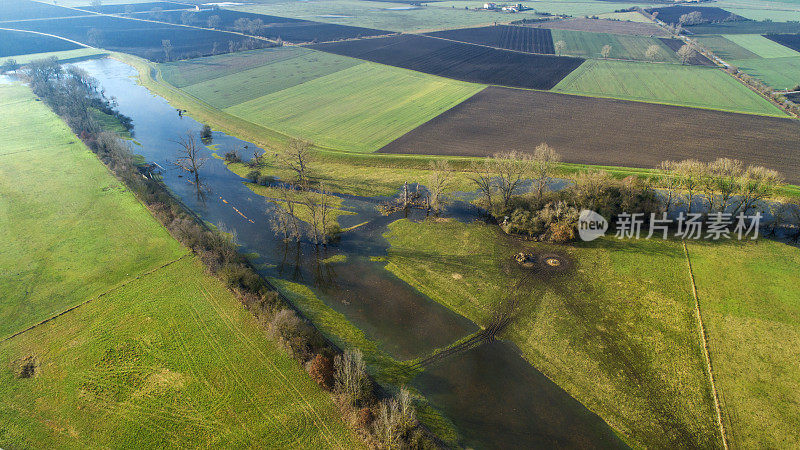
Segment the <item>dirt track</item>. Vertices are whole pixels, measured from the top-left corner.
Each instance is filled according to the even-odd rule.
[[[532,151],[540,142],[547,142],[563,156],[565,162],[652,168],[664,160],[679,160],[693,157],[707,162],[722,156],[779,170],[791,184],[800,184],[800,122],[794,120],[671,106],[495,87],[489,87],[461,104],[406,134],[379,151],[385,153],[432,154],[478,156],[489,155],[499,151]]]

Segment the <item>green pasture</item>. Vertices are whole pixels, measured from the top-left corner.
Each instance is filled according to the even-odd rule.
[[[538,12],[563,15],[568,15],[578,17],[598,15],[606,13],[612,13],[616,10],[625,9],[634,6],[648,7],[646,3],[581,0],[542,0],[540,1],[522,1],[523,5],[532,8],[532,11],[527,11],[521,14],[512,14],[510,20],[519,20],[527,16],[529,17]],[[455,7],[456,9],[461,8],[467,5],[471,8],[481,8],[485,2],[473,0],[461,1],[457,0],[453,1],[432,2],[427,4],[431,7],[448,8]]]
[[[4,448],[126,448],[249,447],[255,444],[271,447],[298,448],[361,448],[359,440],[346,428],[328,395],[317,387],[300,366],[263,333],[254,319],[219,281],[205,274],[202,265],[193,258],[188,258],[143,277],[57,319],[0,344],[0,445]],[[30,357],[39,366],[33,378],[19,379],[16,374],[18,365]]]
[[[53,57],[55,57],[61,61],[65,62],[96,57],[106,54],[103,50],[91,48],[80,48],[78,49],[53,52],[37,53],[33,54],[21,55],[6,57],[0,57],[0,63],[10,59],[16,60],[19,64],[25,64],[35,60]]]
[[[759,58],[759,56],[751,51],[735,43],[729,38],[734,35],[707,35],[694,38],[703,46],[725,61],[744,59],[750,59]],[[742,35],[746,37],[751,35]]]
[[[46,106],[22,85],[0,86],[0,162],[0,235],[5,245],[0,255],[0,324],[0,448],[248,447],[255,443],[269,447],[313,448],[360,447],[360,440],[346,428],[328,394],[321,391],[299,365],[266,336],[254,318],[218,280],[206,274],[204,267],[168,233]],[[78,307],[9,339],[12,334],[74,306]],[[19,376],[27,365],[29,378]]]
[[[288,135],[309,139],[321,146],[358,152],[371,152],[379,149],[393,140],[460,103],[481,90],[485,86],[441,78],[416,72],[370,63],[363,63],[308,82],[245,102],[224,110],[230,114]]]
[[[762,58],[770,58],[799,57],[800,53],[764,37],[758,34],[734,34],[730,35],[724,35],[725,38],[753,53]]]
[[[744,72],[759,79],[766,84],[776,89],[791,89],[800,83],[800,57],[790,57],[786,58],[754,59],[729,61],[729,63],[737,67]]]
[[[4,244],[0,259],[0,320],[0,339],[8,336],[77,304],[94,297],[130,278],[187,253],[148,213],[127,189],[110,174],[72,133],[64,123],[40,102],[34,102],[32,93],[25,87],[18,85],[0,87],[0,156],[0,238]]]
[[[602,49],[606,45],[611,45],[610,59],[647,60],[646,51],[651,45],[655,45],[660,49],[655,61],[663,62],[678,62],[676,54],[658,39],[645,36],[622,35],[565,30],[558,30],[554,29],[551,34],[554,42],[563,41],[566,45],[563,54],[588,58],[600,58]]]
[[[506,236],[494,225],[431,220],[415,223],[405,219],[392,223],[386,237],[390,245],[387,269],[439,303],[480,324],[486,323],[501,300],[513,297],[520,303],[517,318],[502,337],[512,340],[530,363],[611,425],[635,447],[712,448],[721,446],[694,317],[692,292],[686,262],[680,242],[656,240],[620,241],[612,237],[572,246],[561,246],[522,242]],[[512,258],[520,250],[540,255],[557,254],[566,259],[566,272],[532,273],[520,268]]]
[[[736,112],[786,117],[784,112],[722,71],[715,68],[669,64],[657,64],[617,61],[588,60],[562,80],[553,90],[558,92],[652,102]]]
[[[277,58],[264,65],[211,79],[183,87],[187,93],[217,108],[222,109],[295,86],[303,83],[359,64],[359,60],[316,51],[295,48],[287,52],[294,56],[287,58]]]
[[[280,47],[231,53],[226,54],[173,62],[158,64],[164,80],[176,87],[181,88],[200,83],[267,65],[273,64],[307,54],[308,50],[298,47]]]
[[[800,248],[761,238],[758,242],[737,243],[725,245],[709,243],[689,243],[689,248],[701,306],[710,342],[710,350],[729,438],[733,448],[780,448],[800,441],[800,368],[797,363],[800,358],[800,297],[797,290],[800,285]]]

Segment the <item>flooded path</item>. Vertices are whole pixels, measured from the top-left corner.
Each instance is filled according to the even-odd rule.
[[[134,120],[134,152],[163,168],[163,180],[172,192],[202,219],[234,234],[243,251],[260,255],[255,262],[263,276],[279,278],[307,285],[327,305],[343,315],[390,356],[402,360],[425,356],[479,330],[477,325],[430,299],[386,270],[374,257],[385,257],[389,245],[382,236],[390,222],[403,216],[381,217],[375,207],[383,198],[344,196],[343,207],[355,214],[342,216],[340,222],[345,227],[369,221],[366,225],[344,234],[340,243],[318,252],[311,246],[288,246],[275,236],[268,224],[271,214],[279,207],[253,192],[207,148],[207,163],[199,171],[204,189],[198,190],[173,163],[177,156],[178,140],[188,132],[197,135],[202,125],[188,117],[178,115],[176,109],[135,82],[136,70],[111,58],[76,63],[99,81],[107,96],[116,98],[121,112]],[[625,446],[606,424],[524,360],[514,344],[496,341],[439,361],[429,366],[411,383],[455,424],[462,438],[462,445],[478,448],[542,448],[555,446],[573,448],[617,448]],[[235,149],[246,157],[252,155],[255,145],[214,131],[213,146],[218,156]],[[470,220],[472,212],[463,204],[457,204],[449,215]],[[328,264],[320,261],[335,255],[345,255],[344,261]]]

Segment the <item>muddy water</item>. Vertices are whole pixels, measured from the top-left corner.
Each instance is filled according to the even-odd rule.
[[[346,196],[342,205],[356,214],[342,217],[341,224],[345,227],[365,222],[370,223],[345,234],[339,245],[319,251],[307,246],[286,245],[275,237],[268,225],[269,217],[277,207],[255,194],[207,148],[208,160],[199,172],[203,186],[200,190],[173,164],[178,146],[175,141],[188,132],[198,133],[202,125],[187,117],[182,117],[162,98],[154,95],[134,82],[135,69],[117,61],[104,59],[76,63],[98,79],[107,96],[115,96],[122,113],[131,117],[135,127],[135,152],[161,167],[164,181],[176,196],[204,220],[234,234],[245,251],[259,254],[258,263],[263,275],[286,279],[307,285],[329,306],[344,315],[389,354],[400,360],[423,356],[479,329],[476,325],[426,297],[387,271],[370,257],[385,256],[388,245],[382,236],[388,224],[402,216],[380,217],[374,206],[384,199]],[[606,424],[522,359],[514,345],[503,342],[495,342],[434,364],[411,382],[456,424],[465,445],[480,448],[529,448],[558,446],[607,448],[624,446]],[[213,142],[217,155],[235,149],[247,158],[257,149],[254,145],[215,131]],[[456,204],[448,214],[460,219],[470,219],[472,212],[466,204]],[[337,254],[347,255],[344,262],[324,264],[319,261]]]

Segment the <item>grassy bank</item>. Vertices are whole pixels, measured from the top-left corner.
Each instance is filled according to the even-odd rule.
[[[289,356],[265,335],[256,321],[220,281],[206,274],[202,265],[171,237],[134,197],[58,119],[22,85],[0,86],[0,120],[4,139],[0,153],[0,235],[8,245],[0,256],[0,292],[12,294],[0,303],[4,336],[58,313],[64,313],[0,344],[0,448],[156,447],[236,447],[253,445],[308,448],[359,447],[361,442],[345,426],[334,403]]]
[[[717,448],[721,445],[715,426],[712,402],[704,372],[693,312],[691,290],[680,243],[657,241],[621,242],[611,238],[571,247],[517,242],[502,234],[497,227],[448,221],[414,223],[403,219],[392,224],[386,236],[390,243],[388,269],[430,297],[478,323],[486,323],[495,307],[519,284],[520,315],[504,336],[517,344],[527,360],[623,434],[633,445]],[[569,269],[562,273],[527,273],[513,262],[512,256],[523,248],[536,254],[555,253],[567,258]]]

